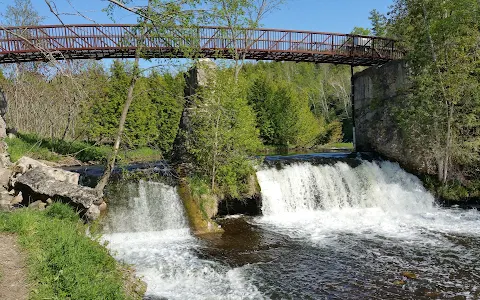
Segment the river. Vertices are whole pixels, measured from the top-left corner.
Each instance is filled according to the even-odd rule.
[[[225,230],[224,234],[197,238],[190,233],[180,200],[174,187],[159,183],[141,181],[137,184],[131,183],[122,186],[121,196],[112,202],[105,228],[105,237],[117,259],[133,264],[148,285],[147,299],[476,299],[480,297],[480,215],[477,210],[448,209],[437,207],[432,196],[423,187],[419,179],[392,163],[360,161],[354,168],[345,162],[315,165],[308,162],[292,162],[280,168],[264,166],[257,173],[262,192],[262,217],[229,216],[218,221]]]

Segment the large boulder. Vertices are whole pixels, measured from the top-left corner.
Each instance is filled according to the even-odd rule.
[[[15,181],[17,177],[25,173],[29,170],[33,169],[38,168],[42,169],[44,173],[51,177],[55,180],[62,182],[72,183],[70,184],[78,185],[79,179],[80,174],[78,173],[68,171],[58,168],[53,168],[41,162],[25,156],[23,156],[13,165],[12,169],[14,174],[12,178],[11,185],[15,185]]]
[[[5,168],[5,167],[9,167],[11,166],[11,162],[10,157],[8,151],[7,152],[8,147],[7,143],[1,139],[0,140],[0,167]]]
[[[83,208],[87,209],[94,204],[101,204],[103,201],[103,195],[93,188],[81,186],[67,182],[62,182],[51,176],[45,168],[35,168],[28,171],[16,179],[14,189],[20,191],[25,195],[28,194],[37,198],[61,198]]]
[[[9,211],[12,205],[11,203],[13,196],[8,194],[9,193],[5,190],[1,190],[0,193],[0,211]]]
[[[2,116],[1,118],[0,116],[0,139],[3,139],[7,137],[7,126],[5,121]]]
[[[92,188],[78,185],[79,175],[78,173],[71,172],[56,168],[50,167],[43,163],[27,157],[22,157],[12,168],[13,174],[10,178],[10,187],[19,192],[23,205],[27,206],[40,201],[48,204],[48,200],[55,199],[60,200],[71,205],[76,209],[88,220],[94,220],[99,216],[101,208],[97,207],[103,203],[103,193]]]
[[[9,184],[10,177],[12,176],[12,170],[9,168],[0,168],[0,188],[4,188],[7,189]]]

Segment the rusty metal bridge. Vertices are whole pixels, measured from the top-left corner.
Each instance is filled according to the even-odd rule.
[[[231,59],[237,57],[255,60],[263,60],[342,64],[354,66],[371,66],[402,58],[404,54],[398,47],[397,42],[391,39],[357,35],[271,29],[240,29],[234,30],[223,27],[200,27],[184,29],[171,29],[158,32],[154,28],[145,31],[136,25],[104,24],[92,25],[51,25],[24,27],[0,27],[0,64],[71,59],[133,58],[137,48],[141,47],[142,58],[171,58],[202,57]]]

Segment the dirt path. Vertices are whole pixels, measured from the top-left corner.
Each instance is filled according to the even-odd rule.
[[[16,236],[14,235],[0,233],[0,299],[5,300],[23,300],[28,298],[28,292],[26,272],[23,256],[18,245]]]

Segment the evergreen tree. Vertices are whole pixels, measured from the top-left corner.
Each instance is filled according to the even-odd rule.
[[[167,74],[162,75],[157,72],[152,72],[148,78],[148,94],[154,106],[150,114],[152,120],[152,124],[156,124],[158,134],[154,142],[154,146],[164,153],[170,153],[172,148],[173,143],[178,130],[178,126],[182,110],[184,82],[183,76],[179,75],[175,77],[167,73]]]

